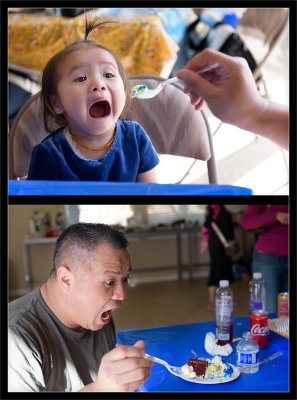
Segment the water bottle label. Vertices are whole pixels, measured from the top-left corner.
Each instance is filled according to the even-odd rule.
[[[216,336],[218,340],[226,341],[230,340],[230,327],[217,326],[216,329]]]
[[[217,338],[219,340],[225,341],[229,341],[230,339],[230,335],[229,333],[227,334],[222,333],[218,333]]]
[[[250,310],[257,310],[262,309],[262,302],[258,300],[250,300],[249,302],[249,306]]]
[[[238,362],[241,364],[245,364],[250,365],[257,364],[258,362],[258,354],[260,353],[247,354],[238,352]]]
[[[232,322],[233,316],[233,308],[232,297],[230,296],[226,296],[222,299],[216,299],[216,321]]]

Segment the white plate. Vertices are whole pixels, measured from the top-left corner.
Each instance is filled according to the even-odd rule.
[[[184,374],[182,376],[178,375],[185,380],[193,383],[208,384],[215,384],[224,383],[235,380],[239,377],[240,373],[239,369],[235,366],[231,364],[227,363],[228,365],[232,367],[233,371],[233,372],[230,377],[212,378],[214,379],[208,378],[198,377],[194,378],[190,378]]]

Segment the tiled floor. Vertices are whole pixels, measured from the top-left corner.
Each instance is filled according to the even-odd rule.
[[[199,322],[211,321],[215,319],[215,312],[206,308],[207,298],[207,278],[196,278],[192,286],[187,279],[180,281],[171,281],[147,283],[142,283],[128,289],[127,296],[120,307],[113,315],[117,331],[136,329],[143,329],[152,327]],[[234,307],[234,317],[239,317],[248,315],[248,281],[244,280],[235,282],[232,286],[234,297],[237,301],[238,305]]]

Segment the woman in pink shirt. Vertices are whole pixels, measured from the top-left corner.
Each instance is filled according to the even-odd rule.
[[[288,205],[248,205],[242,217],[241,224],[247,230],[265,228],[257,236],[253,251],[252,272],[261,272],[266,284],[267,291],[266,306],[268,313],[277,312],[277,296],[279,292],[288,292]]]

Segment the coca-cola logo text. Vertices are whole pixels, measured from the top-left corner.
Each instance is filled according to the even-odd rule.
[[[251,329],[251,333],[254,335],[258,335],[265,336],[269,334],[269,328],[267,327],[261,327],[260,324],[257,324],[253,325]]]

